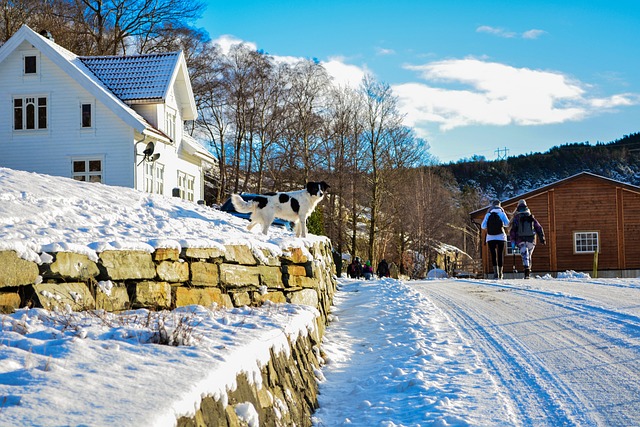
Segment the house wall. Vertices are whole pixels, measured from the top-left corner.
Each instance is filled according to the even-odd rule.
[[[598,270],[626,270],[640,269],[640,247],[637,243],[640,232],[640,193],[627,189],[612,182],[589,175],[584,175],[550,188],[546,191],[532,194],[526,198],[529,208],[544,229],[547,245],[537,244],[533,255],[532,272],[561,272],[569,270],[591,272],[594,265],[594,253],[579,254],[574,253],[574,232],[583,231],[599,231],[600,249],[598,256]],[[523,267],[520,256],[507,255],[505,259],[505,271],[512,272],[514,261],[516,269],[522,273]],[[484,273],[492,272],[487,245],[483,244],[482,252]],[[502,204],[510,219],[517,205],[516,200],[508,204]],[[481,223],[485,213],[479,212],[473,218],[476,223]]]
[[[204,198],[203,172],[200,159],[185,153],[180,148],[184,130],[182,117],[175,90],[172,86],[167,95],[166,104],[135,104],[131,106],[134,110],[144,117],[150,124],[172,137],[174,143],[168,144],[160,142],[155,142],[155,153],[160,153],[160,158],[156,161],[164,167],[164,196],[171,196],[174,188],[178,187],[178,173],[182,172],[194,177],[194,202]],[[168,111],[175,114],[174,135],[171,135],[167,127],[165,117]],[[137,188],[144,189],[144,165],[139,165],[137,173]],[[141,143],[137,151],[141,152],[144,148]]]
[[[37,53],[28,42],[25,42],[0,63],[0,166],[60,176],[71,177],[72,172],[71,163],[74,156],[80,157],[103,158],[103,180],[104,184],[132,187],[134,181],[132,141],[134,137],[133,130],[91,95],[46,57]],[[13,131],[13,96],[30,94],[47,96],[48,125],[46,130]],[[38,54],[39,71],[36,76],[23,76],[23,52],[29,52]],[[92,102],[93,108],[94,127],[88,130],[81,129],[80,103]]]

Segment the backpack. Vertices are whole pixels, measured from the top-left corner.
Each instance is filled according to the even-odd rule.
[[[503,223],[500,217],[497,212],[491,212],[488,218],[487,223],[487,234],[492,235],[498,235],[503,233]]]
[[[525,216],[521,215],[518,222],[518,228],[517,233],[518,237],[531,237],[535,235],[534,221],[532,215]]]

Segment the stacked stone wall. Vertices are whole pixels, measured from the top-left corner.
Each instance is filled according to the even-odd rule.
[[[86,255],[68,252],[51,253],[45,257],[48,261],[40,264],[22,259],[13,251],[0,251],[0,310],[8,312],[20,307],[29,306],[52,309],[69,307],[73,310],[103,309],[112,312],[138,308],[167,309],[194,304],[209,306],[213,304],[224,307],[257,306],[268,300],[277,303],[293,303],[314,306],[320,311],[319,327],[323,329],[336,287],[330,241],[321,240],[306,248],[295,247],[285,250],[280,256],[274,256],[262,249],[255,250],[248,246],[238,244],[215,248],[159,248],[152,253],[128,250],[110,250],[97,254],[97,260],[92,260]]]

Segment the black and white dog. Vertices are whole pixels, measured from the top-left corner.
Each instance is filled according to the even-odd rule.
[[[245,201],[239,194],[232,194],[232,204],[239,213],[251,213],[251,221],[247,228],[251,230],[256,224],[262,224],[262,232],[266,235],[269,228],[275,217],[291,221],[295,224],[296,236],[305,238],[307,234],[306,220],[313,211],[318,203],[322,200],[329,186],[325,181],[320,182],[307,182],[306,189],[290,192],[269,193],[261,195],[250,201]]]

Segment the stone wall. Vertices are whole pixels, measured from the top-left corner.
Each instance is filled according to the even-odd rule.
[[[260,305],[267,300],[278,303],[293,303],[314,306],[320,311],[319,328],[322,333],[336,286],[330,243],[327,239],[316,241],[308,247],[292,247],[275,256],[263,249],[253,249],[247,245],[232,244],[217,248],[187,248],[181,249],[161,248],[152,253],[127,250],[110,250],[97,254],[97,260],[92,260],[89,256],[70,252],[62,252],[40,255],[44,261],[40,264],[22,259],[13,251],[0,251],[0,310],[7,312],[26,305],[50,309],[68,307],[74,310],[99,309],[115,312],[132,308],[167,309],[194,304],[209,306],[214,303],[224,307]]]
[[[262,385],[258,386],[249,381],[245,374],[240,374],[237,378],[235,389],[227,391],[226,402],[205,396],[195,416],[178,418],[177,427],[199,427],[203,426],[232,427],[247,425],[238,414],[238,406],[250,404],[258,415],[260,426],[272,426],[276,427],[295,426],[303,427],[312,425],[311,416],[317,405],[317,395],[318,387],[314,372],[320,365],[315,352],[320,344],[315,336],[301,336],[294,342],[290,342],[289,355],[284,352],[276,353],[272,350],[270,361],[261,369]]]

